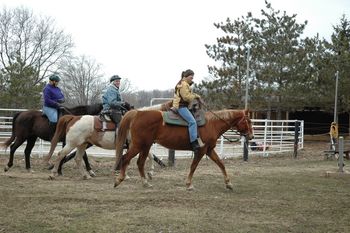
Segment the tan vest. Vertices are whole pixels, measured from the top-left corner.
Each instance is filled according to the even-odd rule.
[[[173,108],[174,106],[177,110],[180,107],[188,107],[188,106],[192,100],[193,101],[195,98],[199,98],[200,96],[192,92],[192,91],[189,84],[184,80],[182,80],[181,83],[176,86],[174,95],[173,104]]]

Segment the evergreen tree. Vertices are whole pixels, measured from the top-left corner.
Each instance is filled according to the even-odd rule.
[[[204,97],[209,105],[214,108],[230,107],[240,107],[244,106],[244,102],[243,98],[244,94],[244,89],[246,77],[246,46],[250,46],[249,42],[252,43],[253,33],[251,26],[252,15],[249,12],[248,15],[232,22],[228,17],[225,23],[221,22],[213,25],[227,34],[217,39],[217,44],[211,45],[205,45],[206,47],[208,56],[218,64],[213,66],[208,67],[210,75],[212,76],[212,80],[205,80],[196,86],[195,90]]]

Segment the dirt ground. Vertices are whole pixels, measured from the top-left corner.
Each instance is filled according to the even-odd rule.
[[[16,155],[14,167],[8,172],[2,171],[8,160],[8,155],[0,155],[0,232],[163,232],[350,232],[349,212],[350,204],[350,176],[346,174],[339,174],[336,160],[325,160],[323,152],[328,146],[326,142],[305,142],[303,150],[299,151],[297,159],[293,158],[291,153],[270,156],[266,158],[258,157],[249,157],[249,162],[243,162],[241,158],[223,160],[227,171],[232,180],[234,190],[226,190],[223,177],[218,167],[209,159],[203,158],[194,175],[193,183],[195,188],[192,192],[186,190],[185,181],[191,163],[190,159],[177,159],[174,167],[162,168],[156,165],[151,188],[143,188],[136,167],[136,161],[132,161],[128,170],[131,179],[124,182],[117,188],[113,188],[114,178],[111,174],[111,168],[114,162],[113,158],[99,158],[90,156],[93,168],[98,176],[88,180],[82,180],[74,162],[66,164],[63,171],[64,175],[54,180],[48,179],[50,173],[37,157],[32,158],[32,167],[34,172],[28,173],[25,169],[24,161],[22,155]],[[345,172],[350,165],[350,161],[345,161]]]

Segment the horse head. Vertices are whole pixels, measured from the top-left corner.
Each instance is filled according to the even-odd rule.
[[[243,111],[244,113],[242,117],[237,124],[237,126],[236,126],[238,133],[239,131],[241,135],[244,136],[249,140],[253,139],[254,137],[253,129],[251,120],[249,116],[249,110],[246,109]]]

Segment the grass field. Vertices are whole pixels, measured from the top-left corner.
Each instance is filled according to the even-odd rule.
[[[306,143],[304,148],[298,155],[297,160],[291,157],[292,153],[265,158],[251,157],[247,163],[239,159],[229,159],[224,161],[234,187],[233,191],[225,189],[223,178],[218,167],[210,160],[204,158],[199,165],[193,179],[195,191],[187,191],[185,187],[185,179],[189,170],[190,159],[177,159],[175,168],[157,168],[152,182],[153,188],[146,189],[142,187],[136,167],[136,161],[132,161],[128,171],[131,179],[122,183],[118,188],[113,188],[113,178],[111,174],[113,159],[90,157],[97,177],[87,180],[82,180],[72,161],[64,167],[64,176],[52,181],[48,179],[49,173],[37,158],[32,159],[33,174],[25,171],[23,157],[17,154],[15,165],[7,174],[2,170],[8,159],[7,155],[0,155],[0,232],[138,232],[142,233],[189,232],[332,232],[350,232],[350,175],[337,175],[337,160],[324,160],[322,152],[328,146],[324,143]],[[325,176],[326,171],[335,172],[329,177]],[[345,161],[347,170],[349,161]]]

